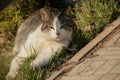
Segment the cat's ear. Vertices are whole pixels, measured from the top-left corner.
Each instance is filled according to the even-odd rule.
[[[70,13],[72,9],[71,6],[68,6],[64,13],[66,16],[70,16]]]
[[[48,21],[50,17],[50,15],[49,10],[45,8],[41,8],[40,10],[40,14],[42,21]]]

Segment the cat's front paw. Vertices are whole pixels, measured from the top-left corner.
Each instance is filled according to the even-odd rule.
[[[36,62],[34,61],[32,61],[30,65],[33,70],[37,69],[36,68]]]
[[[16,75],[13,73],[8,73],[6,76],[6,80],[14,80],[14,79]]]
[[[39,63],[40,62],[38,62],[35,60],[33,60],[30,65],[33,70],[40,69],[41,67]]]

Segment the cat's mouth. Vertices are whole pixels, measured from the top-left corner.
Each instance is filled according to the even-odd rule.
[[[61,41],[61,39],[56,39],[56,41]]]
[[[63,39],[59,36],[57,36],[55,40],[57,41],[61,41]]]

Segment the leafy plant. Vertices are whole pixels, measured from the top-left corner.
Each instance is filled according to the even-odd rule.
[[[77,3],[74,9],[74,12],[70,12],[76,17],[75,20],[75,21],[78,27],[79,31],[77,32],[76,39],[73,43],[79,44],[78,45],[79,50],[81,48],[87,44],[89,42],[96,36],[104,29],[105,25],[110,23],[117,18],[120,14],[118,3],[116,0],[88,0],[90,1],[86,0],[79,0],[79,1],[78,5]]]

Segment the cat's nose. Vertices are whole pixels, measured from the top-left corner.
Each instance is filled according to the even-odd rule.
[[[58,37],[60,34],[60,33],[56,33]]]

